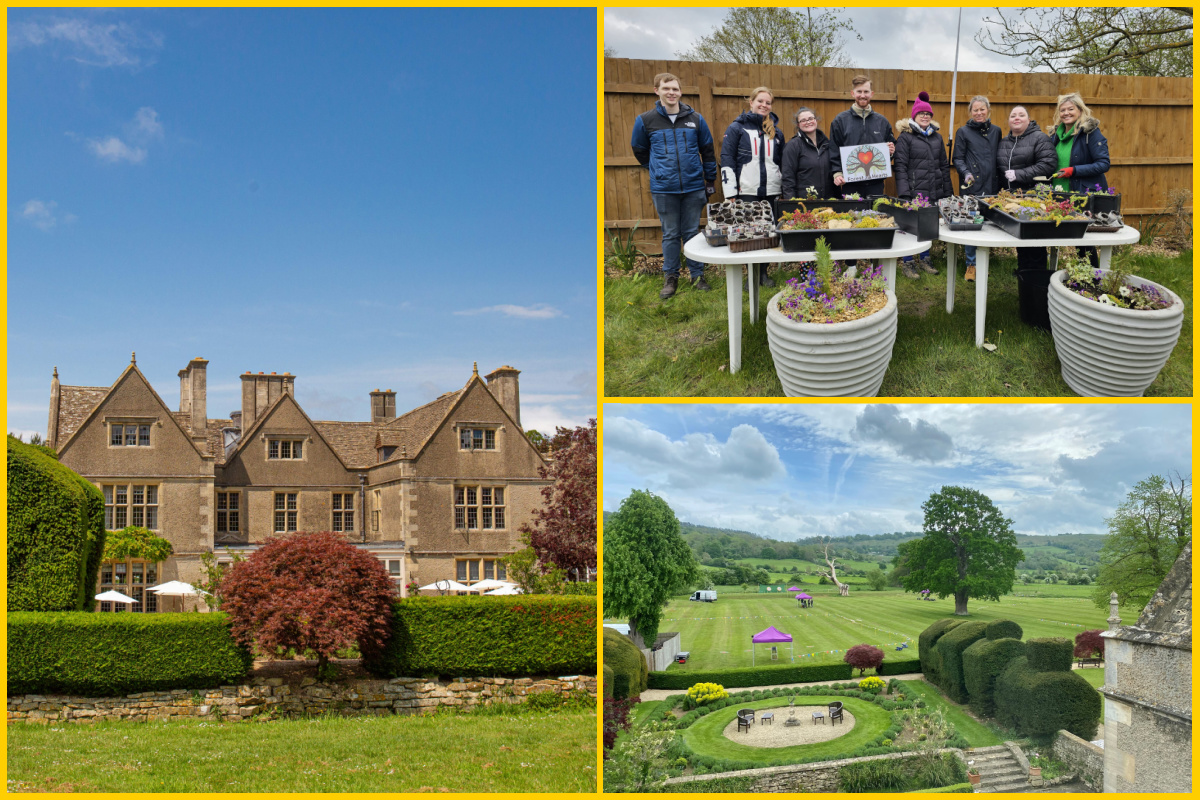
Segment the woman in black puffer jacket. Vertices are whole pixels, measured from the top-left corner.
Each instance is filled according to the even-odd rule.
[[[786,199],[808,197],[810,187],[815,193],[815,197],[824,199],[832,197],[832,179],[829,173],[829,139],[818,127],[819,120],[812,108],[802,107],[795,114],[796,135],[784,146],[782,164],[782,197]]]
[[[970,120],[955,132],[952,153],[952,162],[960,177],[960,194],[977,196],[994,195],[997,190],[995,167],[997,151],[1002,135],[1000,128],[990,122],[990,102],[986,96],[978,95],[973,97],[969,105]],[[965,280],[973,281],[975,277],[976,257],[976,246],[966,245],[964,251],[966,266]]]
[[[932,119],[932,108],[928,101],[928,93],[921,91],[912,106],[911,119],[901,119],[896,123],[897,137],[895,145],[894,173],[899,197],[907,200],[923,194],[931,203],[953,194],[945,145],[939,131],[939,127]],[[927,260],[928,251],[921,254],[920,266],[927,272],[937,275],[937,270]],[[907,277],[918,277],[907,258],[900,268]]]
[[[1029,119],[1027,110],[1022,106],[1015,106],[1009,114],[1010,133],[999,144],[996,163],[996,174],[999,188],[1013,190],[1030,190],[1036,186],[1035,177],[1050,177],[1057,168],[1057,155],[1049,137],[1041,130],[1037,122]],[[1046,269],[1048,254],[1046,248],[1020,247],[1017,251],[1018,270]]]

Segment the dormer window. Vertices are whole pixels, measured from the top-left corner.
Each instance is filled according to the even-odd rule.
[[[496,450],[495,430],[484,428],[462,428],[459,430],[460,436],[460,450]]]

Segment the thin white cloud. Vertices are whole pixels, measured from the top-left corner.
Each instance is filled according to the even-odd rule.
[[[124,139],[117,136],[110,136],[100,139],[89,139],[86,143],[92,152],[102,160],[112,163],[140,163],[146,159],[149,145],[164,139],[164,128],[157,111],[150,107],[141,107],[135,113],[131,121],[124,126]]]
[[[113,163],[118,163],[123,161],[131,163],[141,163],[146,157],[148,151],[139,147],[131,147],[114,135],[100,140],[93,139],[86,141],[89,148],[99,159]]]
[[[158,118],[158,113],[151,107],[141,107],[136,113],[132,124],[134,135],[147,139],[161,139],[163,135],[163,127]]]
[[[9,43],[10,51],[26,48],[56,47],[63,57],[86,65],[100,67],[137,67],[147,63],[146,58],[140,51],[152,51],[161,49],[164,38],[158,33],[141,31],[125,22],[101,24],[82,19],[59,19],[47,22],[26,22],[13,26],[10,30]]]
[[[525,319],[552,319],[566,316],[562,311],[547,304],[535,304],[526,306],[506,304],[454,311],[454,315],[468,316],[492,313],[499,313],[509,317]]]
[[[75,215],[68,213],[58,213],[58,204],[54,201],[44,201],[37,199],[30,199],[23,204],[20,213],[21,219],[27,223],[43,231],[48,231],[57,226],[60,222],[69,224],[77,219]]]

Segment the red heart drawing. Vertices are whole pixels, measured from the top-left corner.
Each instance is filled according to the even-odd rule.
[[[863,165],[868,165],[873,161],[874,157],[874,153],[871,151],[858,152],[857,157]]]

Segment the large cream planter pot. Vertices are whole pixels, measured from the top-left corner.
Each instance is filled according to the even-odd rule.
[[[794,322],[779,311],[780,292],[769,301],[766,323],[769,346],[777,373],[786,396],[853,396],[872,397],[878,394],[890,360],[898,325],[897,302],[893,292],[887,291],[887,305],[870,316],[852,321],[826,324]]]
[[[1063,286],[1067,271],[1061,270],[1052,275],[1049,286],[1048,306],[1053,338],[1063,378],[1073,391],[1082,396],[1141,396],[1157,376],[1169,357],[1179,337],[1183,321],[1184,303],[1176,294],[1162,286],[1136,276],[1129,276],[1128,283],[1152,285],[1173,302],[1169,308],[1158,310],[1135,310],[1106,305],[1082,297]]]

